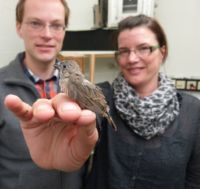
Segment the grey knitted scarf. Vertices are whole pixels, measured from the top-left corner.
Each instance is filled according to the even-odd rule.
[[[161,72],[159,75],[159,85],[158,89],[154,91],[151,95],[143,98],[140,98],[136,93],[136,92],[132,86],[130,86],[121,74],[114,80],[113,84],[115,105],[118,112],[120,116],[126,123],[134,132],[147,140],[152,138],[157,135],[162,135],[179,113],[179,104],[175,88],[170,78],[169,78]]]

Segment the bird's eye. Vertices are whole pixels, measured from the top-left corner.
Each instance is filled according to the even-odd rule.
[[[64,70],[67,66],[65,65],[63,65]]]

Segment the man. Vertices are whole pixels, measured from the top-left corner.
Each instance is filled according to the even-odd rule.
[[[16,9],[16,29],[18,34],[24,42],[25,52],[19,53],[13,61],[7,66],[0,69],[0,95],[1,99],[0,104],[0,163],[0,188],[5,189],[12,189],[16,188],[23,189],[59,189],[63,188],[70,189],[77,189],[81,187],[82,169],[72,173],[66,173],[59,171],[54,171],[54,166],[48,165],[44,167],[52,170],[43,169],[34,164],[31,158],[22,133],[18,119],[3,105],[4,97],[11,93],[20,97],[26,104],[27,109],[23,112],[19,105],[19,101],[17,101],[10,96],[7,99],[7,105],[16,110],[18,115],[28,115],[24,121],[31,119],[32,112],[28,106],[33,104],[38,98],[42,98],[46,102],[53,97],[59,92],[58,83],[58,74],[54,67],[56,60],[56,56],[61,49],[65,33],[65,29],[68,23],[69,10],[65,0],[19,0]],[[79,169],[86,159],[91,150],[94,145],[88,144],[88,149],[82,154],[72,154],[77,152],[73,149],[77,147],[77,143],[75,135],[72,131],[70,134],[71,138],[63,148],[72,145],[72,147],[66,149],[66,154],[62,153],[65,160],[66,156],[70,156],[69,163],[74,160],[73,166],[67,166],[67,170],[71,171]],[[66,129],[61,128],[58,133],[56,141],[54,145],[54,140],[50,141],[51,145],[42,143],[43,150],[55,149],[59,139],[59,134]],[[48,115],[49,110],[42,107],[39,111]],[[46,123],[52,124],[50,118],[45,120],[43,129],[45,129]],[[48,154],[40,161],[49,161]],[[84,139],[88,132],[86,127],[86,134],[78,135]],[[75,120],[80,116],[81,110],[79,110],[79,116],[75,116]],[[34,143],[39,143],[41,140],[35,140]],[[90,124],[90,128],[94,128],[94,124]],[[59,123],[59,119],[52,122]],[[38,133],[34,130],[33,135]],[[39,120],[32,120],[35,123]],[[67,134],[68,130],[63,133]],[[93,123],[89,119],[89,123]],[[52,162],[52,164],[60,162]],[[26,132],[31,132],[25,129]],[[81,124],[85,123],[80,121]],[[71,148],[72,150],[68,152]]]

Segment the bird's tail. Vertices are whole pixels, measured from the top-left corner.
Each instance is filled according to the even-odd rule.
[[[117,131],[117,127],[112,118],[110,115],[106,115],[108,116],[106,117],[109,123],[114,129],[116,131]]]

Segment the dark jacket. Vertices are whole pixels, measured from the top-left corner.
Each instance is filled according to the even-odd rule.
[[[195,97],[182,93],[177,93],[180,104],[180,114],[175,120],[164,134],[163,136],[158,136],[148,141],[140,137],[131,131],[118,115],[118,114],[114,106],[112,89],[108,83],[100,85],[104,92],[111,108],[111,115],[117,125],[117,132],[110,126],[108,126],[106,120],[101,120],[100,135],[99,143],[97,144],[93,158],[93,166],[86,183],[86,189],[200,189],[200,101]]]
[[[33,84],[25,75],[22,68],[21,63],[24,57],[23,52],[17,56],[15,60],[8,65],[0,69],[0,188],[3,189],[81,189],[82,173],[83,172],[79,171],[70,174],[59,171],[49,170],[44,170],[36,166],[31,159],[26,145],[19,125],[19,121],[13,116],[11,112],[6,109],[4,105],[4,99],[7,94],[14,94],[18,96],[27,103],[31,105],[38,97],[39,99],[39,94],[35,88]]]

